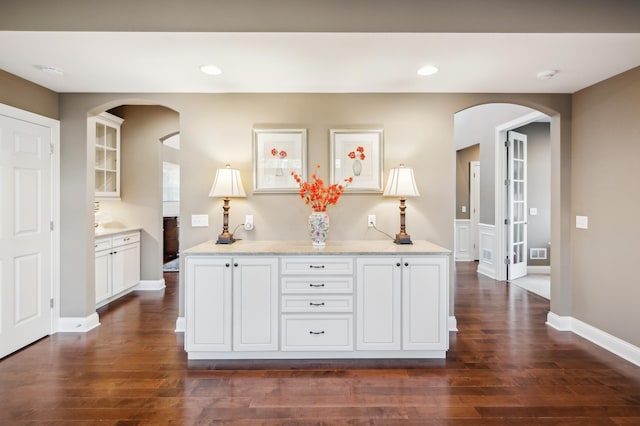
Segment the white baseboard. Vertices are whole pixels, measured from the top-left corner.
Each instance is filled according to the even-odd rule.
[[[186,328],[186,322],[185,317],[178,317],[176,321],[176,327],[175,332],[185,332]]]
[[[63,317],[59,318],[58,325],[58,332],[87,332],[99,326],[100,324],[99,317],[96,311],[90,315],[86,317]]]
[[[457,320],[455,316],[449,316],[448,319],[448,330],[457,332],[458,331],[457,324]]]
[[[134,290],[143,291],[152,291],[161,290],[166,287],[164,278],[157,280],[141,280],[134,288]]]
[[[488,265],[484,263],[480,262],[478,265],[477,272],[488,277],[492,279],[496,279],[496,277],[495,270],[493,269]]]
[[[527,266],[527,274],[545,274],[549,275],[551,272],[551,267],[549,266]]]
[[[608,333],[594,327],[575,318],[567,316],[559,316],[549,311],[546,324],[560,331],[570,331],[613,353],[618,356],[640,367],[640,348],[631,344]]]

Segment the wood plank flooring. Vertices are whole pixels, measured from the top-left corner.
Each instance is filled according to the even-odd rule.
[[[0,425],[112,425],[305,424],[463,425],[640,425],[640,369],[569,332],[559,332],[544,325],[550,302],[520,288],[477,276],[474,263],[457,263],[456,315],[460,332],[451,334],[451,347],[446,360],[252,361],[221,362],[187,361],[181,334],[174,331],[177,309],[177,273],[165,273],[168,287],[164,292],[135,292],[99,310],[101,326],[86,334],[61,333],[48,337],[0,361]]]

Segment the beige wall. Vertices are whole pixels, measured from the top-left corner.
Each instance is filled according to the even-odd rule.
[[[121,199],[117,201],[101,201],[101,209],[112,216],[115,225],[122,227],[141,227],[141,280],[162,280],[162,252],[163,248],[162,219],[162,162],[163,146],[160,139],[168,134],[179,131],[179,114],[172,110],[161,106],[127,105],[109,111],[124,119],[121,129]]]
[[[38,85],[1,70],[0,71],[0,103],[55,119],[58,119],[58,94],[50,90]]]
[[[470,175],[470,161],[480,161],[480,143],[466,148],[456,151],[456,219],[470,219],[470,183],[469,179]],[[466,211],[462,213],[462,206],[466,206]]]
[[[573,100],[573,111],[572,220],[570,225],[572,236],[571,257],[574,282],[572,316],[640,347],[640,335],[638,327],[640,322],[638,274],[634,267],[638,259],[640,235],[640,223],[633,215],[640,210],[640,192],[637,187],[640,180],[640,119],[640,67],[576,93]],[[589,229],[575,228],[575,215],[588,216]]]
[[[252,194],[251,131],[253,126],[274,125],[306,127],[309,135],[309,165],[321,163],[323,176],[328,178],[329,144],[329,129],[353,126],[383,126],[385,131],[385,176],[390,168],[403,162],[416,168],[416,177],[421,197],[407,201],[407,228],[414,239],[426,239],[449,248],[453,248],[453,226],[455,203],[455,152],[453,142],[453,120],[455,112],[486,102],[508,102],[521,103],[550,114],[560,112],[567,121],[571,98],[565,95],[469,94],[83,94],[62,94],[61,99],[62,137],[68,145],[62,151],[63,219],[62,316],[87,316],[93,309],[93,274],[92,235],[93,165],[92,150],[87,151],[86,113],[95,113],[123,104],[160,104],[180,113],[181,151],[181,226],[180,244],[183,249],[216,237],[222,227],[222,201],[209,198],[208,193],[216,169],[228,162],[241,170],[249,197],[232,201],[231,226],[241,223],[245,214],[255,214],[255,230],[248,233],[240,230],[238,236],[249,239],[306,239],[306,220],[309,210],[295,194]],[[371,194],[348,194],[329,210],[332,219],[331,240],[386,238],[366,227],[366,214],[378,214],[378,227],[391,233],[398,232],[398,201]],[[210,214],[210,228],[192,228],[187,225],[192,214]],[[569,145],[570,128],[564,122],[561,130],[558,118],[555,144]],[[565,303],[559,299],[557,303],[562,307]]]

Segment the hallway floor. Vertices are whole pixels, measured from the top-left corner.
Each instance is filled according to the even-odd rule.
[[[61,333],[43,339],[0,361],[0,425],[171,425],[248,424],[453,425],[640,425],[640,367],[633,365],[569,332],[559,332],[545,325],[549,302],[520,288],[477,275],[471,263],[456,265],[457,283],[455,302],[459,333],[451,333],[451,348],[444,360],[250,361],[188,361],[183,348],[183,334],[174,332],[178,304],[177,273],[166,273],[167,289],[155,292],[135,292],[99,310],[101,325],[87,334]]]

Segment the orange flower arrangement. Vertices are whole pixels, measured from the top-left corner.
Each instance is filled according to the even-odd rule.
[[[353,181],[352,177],[344,179],[345,185],[334,183],[326,187],[323,180],[318,177],[317,173],[312,173],[312,182],[303,182],[300,176],[296,172],[291,172],[291,176],[293,177],[300,187],[299,195],[305,200],[305,204],[310,205],[314,212],[325,212],[328,205],[336,205],[341,195],[345,190],[345,186]],[[318,165],[315,170],[319,170],[320,166]]]
[[[346,155],[351,159],[355,159],[357,158],[363,161],[366,157],[364,153],[364,147],[360,146],[358,146],[355,151],[351,151]]]

